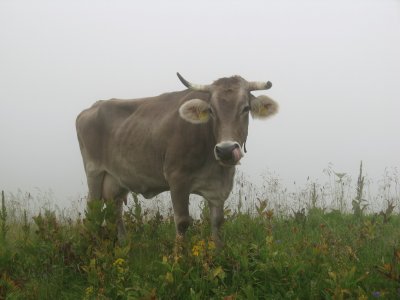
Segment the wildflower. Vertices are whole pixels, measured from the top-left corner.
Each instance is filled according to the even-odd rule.
[[[204,269],[205,273],[208,273],[210,269],[210,267],[208,263],[209,262],[204,262],[202,266],[203,266],[203,271]]]
[[[273,239],[274,241],[273,236],[267,236],[266,238],[266,242],[268,245],[272,245],[273,243]]]
[[[267,210],[265,213],[265,215],[269,221],[270,220],[273,218],[274,212],[272,209]]]
[[[374,291],[372,294],[373,297],[375,298],[379,298],[381,295],[380,291]]]
[[[176,263],[180,262],[179,261],[182,257],[182,255],[178,253],[175,253],[174,258],[174,262]]]
[[[214,268],[212,274],[213,278],[215,278],[224,279],[225,277],[225,273],[221,266],[217,266],[219,267]]]
[[[82,299],[91,299],[94,293],[94,288],[95,287],[91,286],[87,288],[86,287],[84,298]]]
[[[168,257],[164,255],[162,259],[163,264],[168,264]]]
[[[200,255],[200,250],[201,250],[199,246],[195,245],[194,245],[192,249],[192,252],[193,256],[197,256],[196,257]]]
[[[128,267],[126,266],[126,262],[124,259],[120,258],[119,258],[115,260],[113,264],[113,267],[116,272],[116,281],[117,283],[121,283],[125,280],[125,276],[128,272]]]
[[[209,241],[208,246],[208,250],[210,250],[211,251],[216,249],[216,246],[214,241]]]
[[[119,258],[114,261],[113,266],[116,270],[118,274],[124,274],[126,272],[125,261],[124,259],[120,258]]]
[[[199,240],[192,248],[192,255],[197,257],[200,256],[206,256],[211,252],[216,249],[216,245],[214,241],[211,240],[207,242],[207,245],[205,240]]]
[[[193,256],[200,256],[201,253],[204,252],[205,248],[205,241],[203,240],[198,241],[194,246],[193,245],[192,252]]]
[[[120,258],[119,258],[115,260],[113,264],[113,266],[117,266],[116,267],[124,265],[125,261],[124,259]]]
[[[165,280],[167,283],[172,284],[174,281],[173,274],[171,272],[167,272],[165,276]]]

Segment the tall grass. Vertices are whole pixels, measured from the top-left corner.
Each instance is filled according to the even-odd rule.
[[[128,235],[123,246],[116,241],[116,217],[113,203],[91,202],[82,217],[70,218],[45,207],[31,217],[24,209],[19,216],[9,213],[15,204],[3,192],[0,213],[0,299],[263,299],[397,299],[400,295],[400,217],[398,213],[398,192],[395,179],[390,182],[381,198],[383,205],[376,211],[370,210],[366,198],[366,182],[361,164],[356,186],[346,185],[349,180],[332,172],[333,180],[325,185],[310,181],[296,193],[287,191],[275,176],[266,177],[262,190],[256,187],[241,175],[225,210],[225,223],[222,234],[227,245],[219,252],[210,238],[210,225],[207,206],[203,201],[199,205],[198,214],[179,252],[175,251],[173,217],[169,210],[162,210],[162,197],[156,200],[157,206],[149,209],[143,201],[134,195],[124,216]]]

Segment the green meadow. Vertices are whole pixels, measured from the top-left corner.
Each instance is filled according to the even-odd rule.
[[[355,184],[346,183],[346,175],[331,172],[331,182],[328,187],[310,183],[296,194],[289,194],[273,180],[268,180],[258,194],[239,176],[233,196],[236,202],[228,202],[222,234],[226,245],[221,250],[217,249],[211,239],[207,205],[201,202],[198,218],[194,219],[184,242],[175,243],[175,230],[172,213],[144,207],[144,202],[133,194],[124,217],[128,233],[125,243],[117,243],[114,208],[112,203],[93,202],[82,215],[72,218],[50,209],[42,209],[32,217],[24,208],[17,214],[11,196],[3,192],[0,214],[0,299],[376,299],[400,299],[400,227],[398,178],[389,178],[376,197],[382,200],[381,206],[371,210],[372,203],[365,199],[366,183],[361,167]],[[279,205],[284,201],[292,200],[292,205]]]

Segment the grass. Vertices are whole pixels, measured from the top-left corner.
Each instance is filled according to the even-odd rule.
[[[208,220],[197,220],[188,233],[186,244],[179,255],[174,254],[174,225],[171,218],[164,220],[159,216],[140,222],[133,215],[127,214],[126,219],[129,230],[128,241],[125,246],[119,246],[115,241],[115,224],[109,215],[106,227],[94,215],[107,215],[103,208],[97,207],[92,215],[87,212],[85,220],[67,224],[59,223],[54,214],[48,211],[35,217],[32,226],[22,224],[9,230],[1,241],[0,260],[0,299],[117,299],[335,299],[380,297],[386,299],[394,299],[399,296],[400,282],[400,218],[397,214],[385,222],[381,215],[359,217],[338,212],[325,213],[319,209],[310,210],[307,215],[284,218],[275,217],[272,211],[260,211],[260,215],[239,214],[228,216],[223,232],[226,246],[219,254],[208,237],[209,227]]]
[[[239,208],[226,210],[223,232],[225,247],[219,252],[211,240],[207,206],[202,206],[200,216],[189,229],[186,240],[176,253],[174,240],[175,236],[173,216],[156,211],[151,214],[143,208],[141,201],[136,198],[124,216],[128,234],[126,243],[120,246],[116,241],[115,216],[112,203],[106,206],[99,202],[93,202],[82,217],[75,220],[58,218],[54,211],[44,210],[30,219],[25,212],[19,220],[11,219],[7,211],[7,200],[3,192],[0,217],[0,299],[278,299],[398,299],[400,295],[400,215],[394,212],[395,202],[391,197],[378,213],[367,213],[363,194],[364,182],[361,168],[355,191],[355,198],[349,199],[353,209],[346,212],[339,209],[327,209],[318,205],[323,195],[316,184],[311,184],[304,208],[295,209],[290,213],[282,214],[277,207],[262,197],[253,203],[254,211]],[[339,189],[336,204],[344,208],[343,189]],[[244,191],[239,202],[241,207],[245,197]]]

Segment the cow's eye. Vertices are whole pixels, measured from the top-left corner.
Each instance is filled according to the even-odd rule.
[[[248,113],[250,110],[250,106],[245,106],[242,111],[244,113]]]

